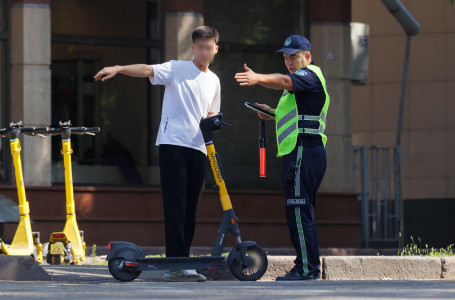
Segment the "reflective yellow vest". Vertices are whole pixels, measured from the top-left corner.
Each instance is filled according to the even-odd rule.
[[[314,65],[308,65],[307,68],[315,73],[322,84],[325,94],[325,102],[321,111],[320,115],[299,115],[298,112],[296,100],[294,95],[285,90],[280,100],[275,112],[276,126],[276,132],[278,148],[278,157],[288,154],[293,151],[297,143],[297,138],[299,133],[316,134],[321,136],[324,147],[326,146],[327,137],[324,133],[326,125],[326,117],[330,101],[330,97],[327,92],[326,81],[322,73],[320,68]],[[299,120],[319,122],[319,128],[299,128],[298,126]]]

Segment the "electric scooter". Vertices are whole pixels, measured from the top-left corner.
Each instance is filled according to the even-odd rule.
[[[71,264],[80,265],[85,259],[85,254],[86,244],[84,241],[84,232],[79,230],[76,218],[74,194],[73,187],[71,157],[73,151],[71,147],[71,134],[86,135],[94,135],[95,132],[101,132],[99,127],[88,128],[84,127],[71,127],[71,121],[66,122],[59,122],[60,128],[49,128],[49,135],[61,135],[62,139],[62,153],[64,161],[65,175],[66,207],[66,222],[62,232],[52,232],[49,243],[46,245],[47,251],[46,259],[47,263],[56,265],[65,264]]]
[[[237,218],[234,213],[233,207],[225,185],[225,178],[219,155],[215,151],[212,139],[212,131],[221,130],[222,126],[231,126],[222,121],[222,114],[201,119],[200,126],[207,150],[209,160],[216,184],[212,188],[219,193],[223,214],[221,222],[211,256],[156,258],[146,258],[142,250],[135,244],[123,241],[114,241],[109,243],[109,252],[106,258],[111,275],[119,281],[131,281],[137,278],[142,271],[188,269],[217,269],[229,267],[232,274],[241,281],[254,281],[260,279],[267,270],[268,262],[265,251],[253,241],[242,241]],[[226,237],[229,233],[233,234],[237,243],[231,250],[227,258],[222,255]]]
[[[11,154],[13,159],[18,196],[18,204],[20,216],[20,221],[16,230],[12,243],[8,246],[1,239],[1,253],[8,255],[21,256],[27,256],[32,255],[38,263],[42,263],[43,259],[42,254],[43,247],[39,240],[39,232],[32,232],[30,217],[29,215],[30,211],[29,204],[26,198],[24,182],[20,152],[21,148],[19,138],[21,133],[32,136],[38,135],[43,136],[48,133],[48,128],[23,127],[22,121],[15,123],[10,123],[10,128],[0,129],[0,137],[8,137],[10,141]]]

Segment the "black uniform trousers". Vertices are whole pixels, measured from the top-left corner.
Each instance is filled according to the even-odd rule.
[[[197,212],[198,204],[204,185],[206,161],[206,155],[200,151],[190,148],[179,146],[163,144],[159,146],[159,158],[160,174],[163,196],[165,224],[166,257],[188,257],[195,230],[195,221]]]
[[[299,135],[297,144],[294,150],[283,157],[282,179],[286,198],[286,217],[292,243],[297,253],[295,261],[294,271],[298,272],[304,276],[316,276],[320,275],[320,264],[318,238],[315,219],[315,208],[316,194],[319,188],[325,173],[327,163],[325,147],[321,144],[310,146],[303,145]]]

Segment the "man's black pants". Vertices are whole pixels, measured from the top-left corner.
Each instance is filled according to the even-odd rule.
[[[206,155],[197,150],[185,147],[172,145],[159,145],[159,156],[160,174],[163,196],[165,223],[166,257],[188,257],[195,230],[195,222],[199,199],[203,190],[205,174]]]
[[[293,151],[283,157],[283,166],[282,175],[284,190],[286,198],[286,217],[292,243],[297,253],[294,270],[305,276],[316,276],[320,274],[320,264],[318,238],[314,212],[316,195],[325,173],[327,161],[325,149],[322,145],[314,146],[303,146],[299,138],[297,145]]]

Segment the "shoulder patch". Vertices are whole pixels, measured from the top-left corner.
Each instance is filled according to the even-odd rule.
[[[308,74],[308,72],[304,70],[301,69],[297,71],[296,70],[295,74],[301,76],[307,76]]]

